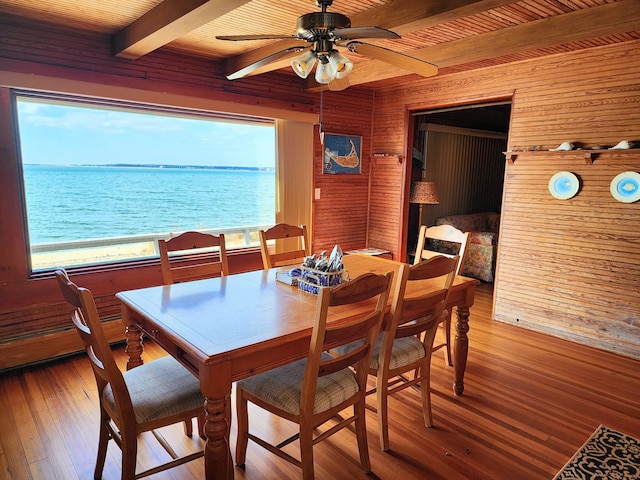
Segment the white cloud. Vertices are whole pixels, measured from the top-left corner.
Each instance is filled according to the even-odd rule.
[[[154,131],[163,132],[181,130],[180,119],[152,115],[74,107],[36,104],[31,102],[19,102],[21,120],[35,127],[41,127],[58,128],[68,130],[88,130],[101,132],[107,134],[117,134],[132,131]]]

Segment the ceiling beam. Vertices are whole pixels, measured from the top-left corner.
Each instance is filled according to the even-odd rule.
[[[406,0],[395,0],[385,5],[373,8],[352,16],[351,20],[352,26],[378,26],[392,30],[401,35],[409,32],[431,27],[438,24],[478,13],[512,3],[514,0],[438,0],[426,1]],[[249,65],[278,51],[284,50],[294,45],[291,40],[282,40],[230,58],[224,64],[225,76],[233,73]],[[290,57],[286,57],[279,61],[273,62],[251,72],[249,76],[255,75],[283,68],[289,65],[290,59],[300,53],[292,53]],[[301,46],[308,47],[310,43],[302,42]]]
[[[129,25],[115,34],[113,38],[112,52],[114,56],[130,59],[135,59],[165,45],[182,36],[249,2],[251,0],[165,0]]]
[[[513,3],[513,0],[435,0],[418,2],[414,0],[395,0],[387,4],[364,11],[351,17],[353,26],[379,26],[383,28],[392,29],[400,35],[432,27],[436,25],[479,13]]]
[[[405,53],[434,64],[441,68],[494,58],[600,36],[637,31],[640,24],[640,3],[636,0],[622,0],[617,2],[559,15],[504,29],[411,51]],[[340,89],[347,87],[410,74],[413,73],[395,68],[389,68],[389,64],[376,60],[371,60],[356,65],[351,73],[341,82]],[[307,78],[308,89],[315,90],[321,88],[313,79]]]

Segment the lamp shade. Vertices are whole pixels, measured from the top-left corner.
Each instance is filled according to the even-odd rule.
[[[309,50],[304,53],[294,58],[291,62],[292,68],[296,74],[302,78],[307,78],[313,67],[316,62],[316,55],[314,51]]]
[[[410,203],[429,204],[439,204],[439,199],[437,190],[436,186],[434,182],[414,182],[412,185],[410,195]]]
[[[353,63],[346,57],[337,51],[332,51],[329,55],[329,62],[333,68],[335,72],[335,78],[341,79],[347,76],[351,71],[353,67]]]
[[[334,80],[335,76],[335,72],[332,65],[331,65],[326,57],[319,59],[316,69],[315,78],[317,82],[323,84],[327,84]]]

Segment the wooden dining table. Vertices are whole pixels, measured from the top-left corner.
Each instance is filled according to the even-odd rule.
[[[233,382],[305,357],[308,353],[317,297],[292,286],[276,281],[276,272],[287,269],[282,267],[216,278],[124,291],[116,295],[122,304],[122,315],[126,330],[128,369],[143,364],[142,334],[146,334],[198,377],[205,400],[205,475],[207,480],[234,478],[234,469],[229,446],[230,402]],[[473,305],[475,286],[480,283],[474,279],[457,276],[450,293],[448,307],[458,306],[454,350],[454,394],[462,395],[464,387],[464,373],[467,360],[469,307]],[[401,263],[380,257],[361,255],[349,255],[342,258],[345,268],[351,278],[367,272],[383,273],[394,271],[394,281]],[[354,313],[346,308],[334,314],[336,322]]]

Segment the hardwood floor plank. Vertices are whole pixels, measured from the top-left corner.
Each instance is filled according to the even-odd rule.
[[[66,390],[76,391],[75,385],[61,385],[56,382],[57,375],[60,370],[55,369],[47,371],[39,371],[34,377],[27,376],[21,381],[25,394],[25,400],[31,411],[35,425],[42,438],[42,459],[38,462],[30,465],[34,479],[39,478],[64,479],[74,480],[80,478],[74,466],[73,459],[75,455],[81,458],[93,454],[86,448],[84,452],[76,447],[76,438],[82,437],[82,425],[75,429],[75,435],[71,438],[66,438],[61,431],[61,426],[68,424],[74,424],[77,416],[82,416],[82,411],[69,411],[63,416],[55,415],[55,409],[62,405],[74,405],[68,403],[64,394]]]
[[[21,379],[17,378],[6,384],[8,392],[7,393],[15,401],[11,402],[13,406],[11,411],[16,425],[20,427],[17,431],[26,460],[30,465],[38,462],[43,459],[44,451],[44,446],[39,431],[36,426],[30,405],[30,401],[25,395],[26,390],[23,385]]]
[[[346,429],[315,447],[316,479],[367,479],[394,480],[398,478],[462,480],[549,480],[601,423],[640,439],[640,362],[490,319],[492,304],[491,284],[478,287],[475,306],[471,309],[469,356],[463,396],[457,397],[452,393],[453,369],[445,364],[442,349],[434,354],[432,366],[432,400],[435,427],[423,427],[419,392],[409,389],[391,397],[389,407],[390,452],[380,451],[376,413],[367,411],[368,442],[373,473],[368,476],[360,471],[354,434]],[[0,375],[0,479],[15,480],[52,479],[92,479],[97,446],[98,412],[95,382],[87,358],[79,356]],[[249,442],[245,469],[235,468],[237,480],[300,479],[300,470]],[[250,411],[250,427],[269,440],[285,439],[295,427],[254,407]],[[202,459],[149,478],[156,480],[194,480],[204,478]],[[147,467],[167,455],[149,433],[139,441],[139,469]],[[199,439],[184,437],[181,424],[167,429],[165,436],[179,452],[193,450]],[[114,480],[120,478],[120,452],[114,444],[109,446],[103,479]],[[166,354],[150,341],[145,346],[145,357],[149,361]],[[121,346],[114,349],[119,366],[124,369],[127,358]],[[232,423],[230,443],[234,454],[236,426]],[[296,442],[288,447],[290,453],[299,454]]]
[[[13,412],[13,404],[19,401],[19,397],[15,391],[16,377],[13,376],[2,381],[0,385],[0,411],[3,413],[0,417],[0,451],[2,454],[1,464],[6,468],[2,471],[10,478],[21,478],[30,479],[31,477],[27,458],[21,442],[17,424]]]
[[[4,474],[5,474],[10,471],[10,467],[9,466],[7,457],[4,451],[4,449],[1,440],[0,442],[0,472],[4,472]]]

